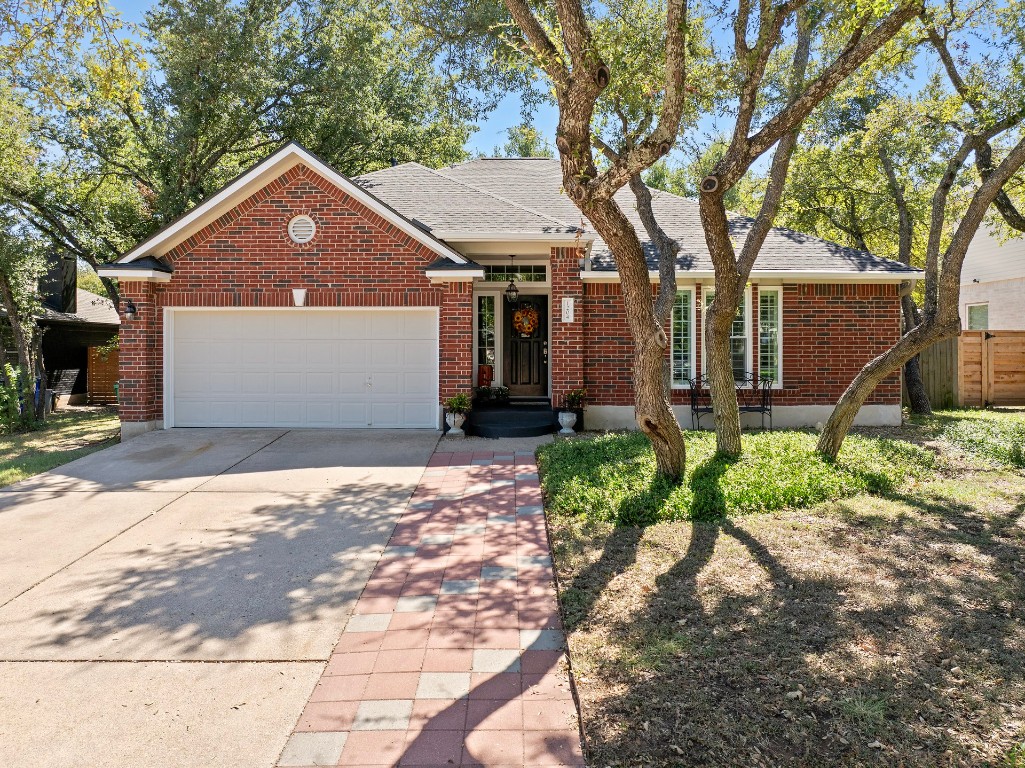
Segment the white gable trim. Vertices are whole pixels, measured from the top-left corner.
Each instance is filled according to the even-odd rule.
[[[116,278],[123,281],[131,281],[154,282],[165,283],[171,281],[173,274],[165,271],[152,269],[147,270],[143,269],[126,268],[122,269],[117,268],[116,263],[109,265],[99,265],[96,271],[100,276],[105,277]]]
[[[341,174],[293,141],[277,151],[168,226],[141,243],[118,259],[118,263],[128,263],[147,256],[162,256],[281,175],[299,164],[304,164],[393,225],[438,255],[460,264],[468,263],[466,258],[421,230]]]

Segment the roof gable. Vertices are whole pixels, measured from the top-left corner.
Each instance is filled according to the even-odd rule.
[[[299,166],[304,165],[395,227],[439,256],[460,264],[466,263],[466,259],[453,249],[423,228],[295,142],[289,142],[170,224],[124,254],[116,263],[129,263],[147,257],[163,256],[199,234],[251,198],[259,191]]]

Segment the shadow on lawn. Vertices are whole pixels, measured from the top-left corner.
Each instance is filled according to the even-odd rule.
[[[583,695],[589,765],[725,766],[1002,765],[1000,756],[1025,737],[1019,726],[1025,713],[1025,529],[1025,493],[1007,488],[998,506],[959,501],[937,494],[839,502],[840,518],[755,518],[615,529],[604,540],[598,561],[573,575],[563,597],[574,640],[593,664],[589,677],[602,683]],[[709,463],[697,487],[711,509],[716,503],[715,463]],[[609,592],[610,582],[622,573],[627,581]]]

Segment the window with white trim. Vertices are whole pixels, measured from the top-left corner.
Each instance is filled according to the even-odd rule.
[[[749,291],[745,290],[742,296],[731,326],[730,347],[732,367],[736,381],[744,381],[750,373],[750,343],[749,339],[750,319],[747,312]],[[707,308],[713,300],[715,293],[713,289],[707,289],[704,293],[704,300],[703,309]],[[707,373],[706,358],[703,345],[702,365],[705,373]]]
[[[694,332],[694,289],[682,289],[677,292],[672,311],[671,324],[671,351],[672,385],[678,387],[687,386],[690,379],[694,378],[694,351],[695,345]]]
[[[988,303],[980,303],[982,304],[967,305],[967,326],[968,330],[988,330]]]
[[[758,307],[758,320],[759,378],[771,378],[774,386],[780,386],[782,381],[782,307],[781,303],[782,293],[781,288],[759,287]]]

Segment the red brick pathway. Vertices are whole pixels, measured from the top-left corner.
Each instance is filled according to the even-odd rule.
[[[360,598],[328,664],[279,760],[279,766],[341,765],[346,766],[531,766],[582,765],[577,716],[571,693],[536,467],[532,453],[435,453]]]

